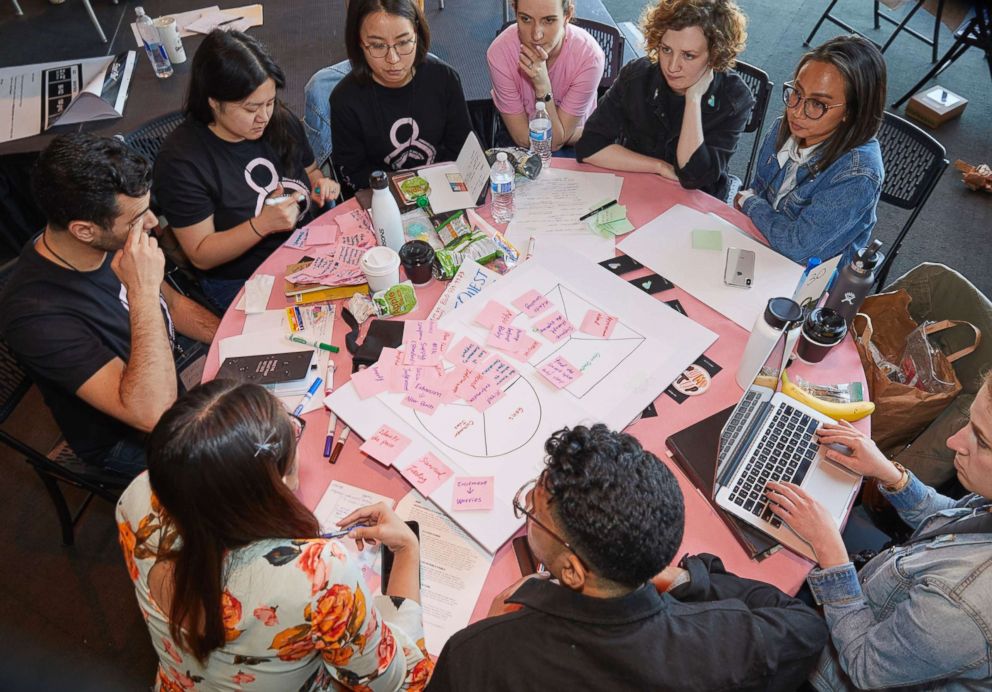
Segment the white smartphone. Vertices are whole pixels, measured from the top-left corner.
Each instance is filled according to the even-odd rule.
[[[727,252],[724,276],[724,282],[728,285],[744,288],[750,288],[754,282],[755,255],[754,251],[730,247]]]

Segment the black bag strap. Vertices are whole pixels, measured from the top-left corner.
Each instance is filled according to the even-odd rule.
[[[905,542],[904,546],[927,541],[942,535],[959,534],[992,533],[992,510],[984,508],[980,513],[966,518],[953,520],[948,522],[939,528],[916,536]]]

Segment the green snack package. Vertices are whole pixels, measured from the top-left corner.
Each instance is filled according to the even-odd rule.
[[[372,301],[379,316],[395,316],[410,313],[417,305],[417,298],[412,282],[406,281],[372,295]]]

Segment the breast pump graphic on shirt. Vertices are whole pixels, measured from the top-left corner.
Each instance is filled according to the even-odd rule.
[[[274,164],[269,160],[263,157],[257,157],[246,165],[244,173],[246,183],[250,188],[258,193],[254,215],[258,216],[263,211],[265,199],[278,189],[280,183],[286,194],[302,193],[302,196],[305,200],[305,205],[299,213],[302,218],[309,211],[311,202],[309,188],[302,182],[292,178],[280,178]],[[256,179],[256,173],[260,167],[268,172],[268,183],[260,184]]]
[[[395,170],[411,167],[415,165],[429,165],[435,162],[436,152],[435,148],[428,142],[419,138],[420,129],[416,120],[410,116],[395,120],[390,130],[390,141],[394,148],[385,158],[386,164]],[[410,127],[410,136],[406,142],[400,141],[400,130],[405,126]]]

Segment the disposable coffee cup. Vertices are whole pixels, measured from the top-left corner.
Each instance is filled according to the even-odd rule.
[[[182,41],[175,18],[171,16],[165,16],[154,20],[153,25],[157,31],[161,42],[165,49],[170,62],[174,64],[180,64],[186,61],[186,56]]]
[[[385,246],[377,246],[365,252],[360,261],[360,265],[369,285],[370,292],[374,293],[385,290],[399,283],[399,273],[400,259],[398,253]]]
[[[821,307],[811,311],[804,320],[796,351],[796,356],[805,363],[813,364],[821,362],[832,348],[841,342],[847,334],[847,324],[843,317],[833,309]]]
[[[427,242],[420,240],[413,240],[405,243],[400,249],[399,256],[407,278],[415,285],[424,285],[432,280],[432,267],[435,257],[434,249]]]

